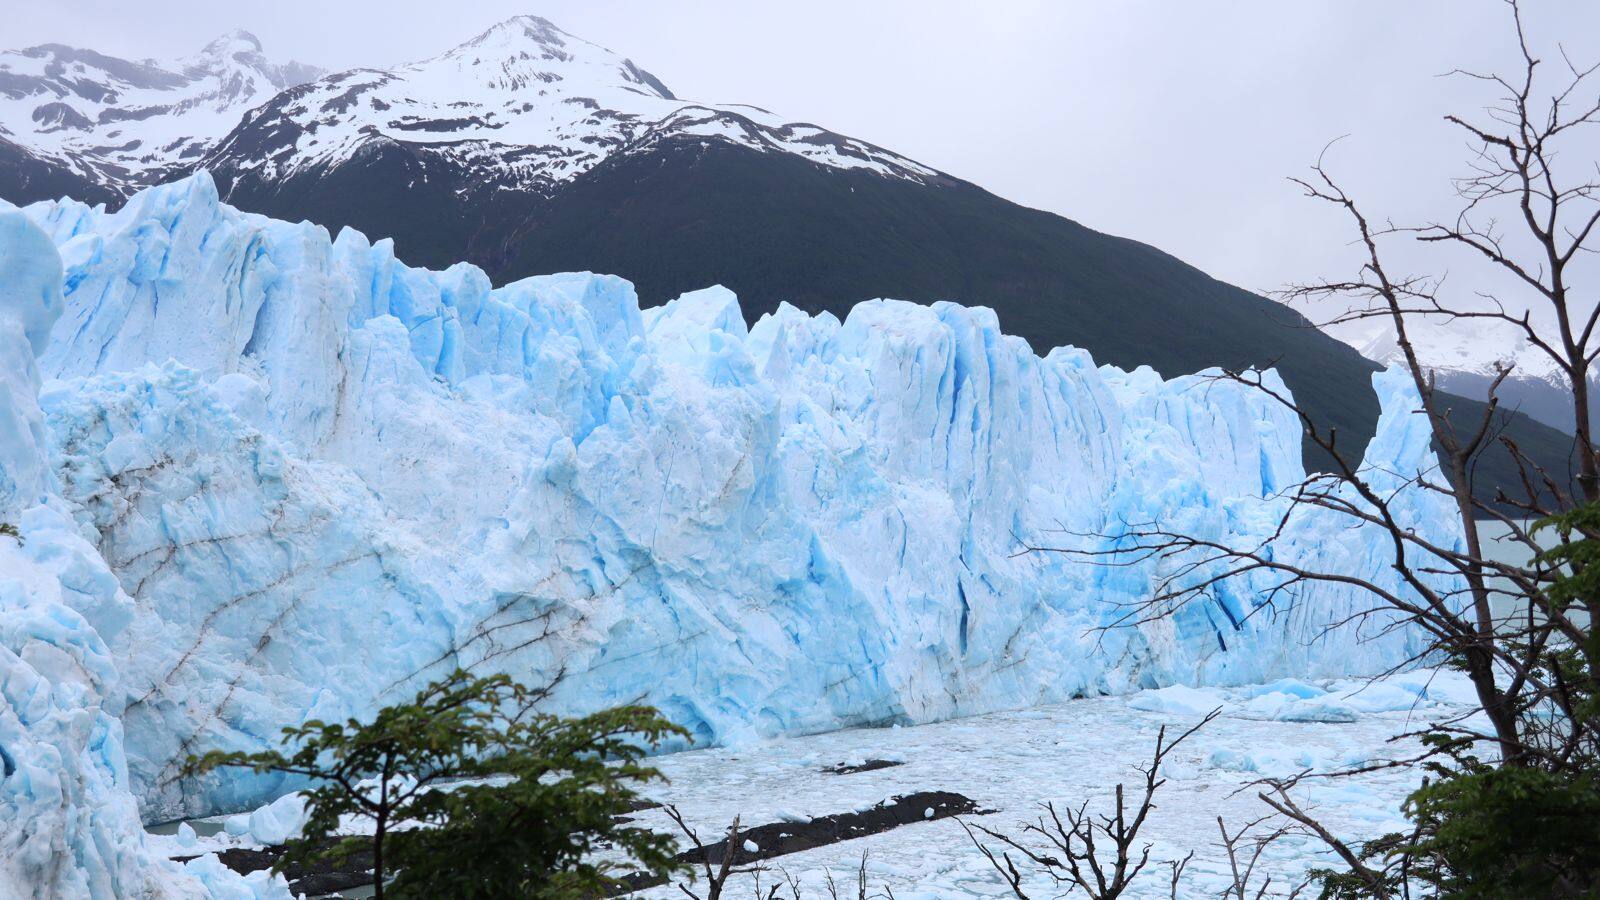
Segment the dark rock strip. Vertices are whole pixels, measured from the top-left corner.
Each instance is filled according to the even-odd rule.
[[[368,848],[352,852],[337,863],[321,857],[309,865],[291,863],[283,871],[294,893],[313,897],[329,895],[343,890],[370,885],[372,881],[373,854]],[[287,849],[283,845],[257,849],[233,848],[218,852],[219,860],[231,870],[243,874],[270,868],[282,858]],[[331,850],[341,839],[335,838],[318,843],[319,850]]]
[[[960,794],[944,791],[926,791],[890,798],[865,811],[843,813],[819,817],[803,822],[784,822],[743,829],[733,838],[733,865],[745,865],[888,831],[902,826],[980,812],[975,802]],[[677,854],[676,860],[697,866],[709,860],[715,868],[729,851],[728,840],[724,840]],[[667,883],[660,879],[636,877],[624,881],[611,897]],[[745,848],[747,842],[757,848],[754,852]]]
[[[842,775],[873,771],[904,765],[903,761],[893,761],[873,758],[867,760],[863,763],[852,765],[842,763],[831,767],[827,767],[819,771],[827,774]]]
[[[733,864],[744,865],[888,831],[901,826],[978,812],[976,803],[963,795],[945,791],[926,791],[890,798],[864,811],[840,813],[800,822],[779,822],[741,830],[734,838]],[[283,871],[293,891],[314,897],[371,884],[372,853],[361,849],[336,864],[322,859],[311,865],[291,864]],[[284,846],[255,849],[231,848],[218,853],[221,863],[241,875],[272,867],[285,853]],[[697,866],[708,859],[717,866],[729,849],[727,839],[678,853],[677,860]],[[658,879],[637,877],[621,881],[613,897],[665,883]],[[635,811],[657,808],[660,804],[636,802]],[[331,839],[318,846],[331,849],[338,839]],[[745,848],[746,841],[758,848],[752,852]]]

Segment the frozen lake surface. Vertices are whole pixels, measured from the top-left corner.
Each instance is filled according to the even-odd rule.
[[[1458,674],[1427,670],[1369,685],[1358,681],[1309,684],[1291,681],[1232,689],[1169,688],[920,726],[853,730],[672,754],[655,760],[670,781],[648,789],[650,798],[677,805],[705,840],[716,839],[737,814],[747,827],[863,809],[888,798],[917,791],[953,791],[972,798],[985,813],[974,821],[1016,835],[1045,801],[1108,810],[1113,786],[1120,779],[1133,788],[1162,723],[1181,731],[1219,705],[1224,714],[1175,750],[1163,771],[1168,780],[1141,837],[1153,842],[1152,862],[1129,897],[1168,897],[1166,861],[1195,851],[1180,896],[1215,895],[1227,864],[1218,842],[1218,814],[1234,829],[1269,812],[1249,783],[1264,776],[1286,776],[1308,769],[1325,772],[1409,754],[1417,745],[1390,738],[1470,705],[1470,688]],[[808,887],[805,896],[825,896],[824,877],[851,878],[864,853],[873,892],[889,887],[897,898],[1004,897],[1005,887],[954,820],[944,818],[771,860],[765,881],[784,871]],[[1332,780],[1312,779],[1296,789],[1296,798],[1343,838],[1373,837],[1403,826],[1399,805],[1419,777],[1414,771],[1391,770]],[[1269,849],[1262,866],[1275,885],[1297,885],[1309,866],[1330,864],[1317,843],[1288,838]],[[825,770],[872,760],[892,761],[893,766],[843,775]],[[199,842],[250,845],[253,837],[223,833]],[[646,811],[638,819],[663,830],[671,825],[661,811]],[[676,887],[662,887],[635,895],[648,898],[682,897]],[[1056,896],[1060,890],[1040,878],[1031,896]],[[732,896],[751,896],[748,876]]]
[[[767,823],[795,815],[817,816],[867,806],[892,796],[922,790],[950,790],[966,795],[991,812],[975,821],[1015,836],[1045,801],[1109,810],[1113,785],[1121,779],[1134,791],[1162,723],[1181,730],[1197,721],[1205,709],[1222,704],[1225,713],[1178,748],[1163,771],[1168,778],[1142,836],[1153,842],[1152,862],[1131,896],[1168,897],[1166,861],[1195,850],[1183,896],[1215,895],[1226,867],[1215,819],[1221,814],[1233,829],[1270,812],[1247,784],[1266,775],[1285,776],[1307,769],[1327,771],[1407,754],[1417,745],[1389,740],[1470,700],[1466,681],[1451,673],[1422,673],[1365,688],[1355,682],[1341,683],[1330,697],[1301,699],[1263,688],[1195,691],[1179,688],[1120,697],[1087,699],[1048,707],[915,727],[846,731],[770,742],[746,748],[686,752],[660,759],[660,768],[672,781],[652,794],[679,807],[703,836],[723,828],[737,814],[746,823]],[[866,852],[870,884],[892,888],[897,898],[1005,896],[1005,886],[954,819],[919,824],[774,860],[772,864],[820,890],[824,871],[849,878]],[[1399,805],[1420,777],[1414,772],[1392,770],[1335,780],[1312,780],[1295,792],[1303,807],[1314,808],[1341,837],[1376,836],[1403,826]],[[1276,883],[1298,883],[1309,866],[1331,864],[1310,841],[1286,840],[1270,850],[1265,865]],[[824,767],[869,759],[900,760],[899,766],[846,775],[823,774]],[[1354,721],[1285,721],[1261,715],[1316,716]],[[1055,896],[1059,890],[1042,878],[1031,896]],[[639,895],[654,898],[683,896],[674,889],[662,888]],[[1402,695],[1422,688],[1414,702]]]

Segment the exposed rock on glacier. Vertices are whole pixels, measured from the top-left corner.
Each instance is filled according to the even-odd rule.
[[[288,897],[286,885],[265,875],[244,879],[215,865],[214,857],[185,868],[154,854],[146,843],[127,769],[120,712],[124,701],[109,641],[115,643],[133,617],[134,605],[94,545],[81,535],[49,464],[34,353],[43,351],[62,304],[62,267],[50,240],[20,212],[0,210],[0,520],[11,533],[0,533],[0,897],[47,898]]]
[[[1408,631],[1323,630],[1371,603],[1343,588],[1319,584],[1267,601],[1269,582],[1228,584],[1167,622],[1097,634],[1150,592],[1160,564],[1106,567],[1061,554],[1017,554],[1024,543],[1105,547],[1090,535],[1148,522],[1220,539],[1257,540],[1278,524],[1281,490],[1302,479],[1298,422],[1281,406],[1250,389],[1206,378],[1097,368],[1085,352],[1063,347],[1040,359],[985,309],[872,300],[841,321],[784,308],[747,329],[732,293],[712,287],[643,313],[626,281],[583,273],[532,278],[495,289],[475,267],[420,271],[396,262],[390,243],[242,214],[221,204],[205,175],[142,193],[114,215],[65,201],[25,210],[54,240],[65,263],[65,312],[42,353],[46,454],[66,502],[129,598],[131,622],[106,639],[121,675],[129,772],[148,817],[242,808],[291,787],[267,776],[181,781],[176,768],[193,751],[266,747],[285,723],[365,714],[456,664],[549,684],[558,709],[649,701],[707,742],[880,721],[925,721],[1087,694],[1180,683],[1229,683],[1371,671],[1406,658],[1421,646]],[[1316,517],[1296,516],[1279,551],[1381,574],[1383,545],[1356,532],[1328,542]],[[1401,471],[1431,464],[1426,441],[1412,440],[1414,398],[1399,381],[1379,379],[1389,431],[1373,446]],[[1417,497],[1404,500],[1424,528],[1443,522]]]

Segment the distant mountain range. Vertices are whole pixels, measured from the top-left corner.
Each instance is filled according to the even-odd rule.
[[[1511,373],[1497,388],[1496,395],[1504,407],[1518,410],[1538,421],[1570,433],[1574,430],[1572,392],[1567,377],[1546,354],[1531,344],[1515,329],[1484,320],[1458,320],[1448,323],[1431,322],[1413,326],[1413,341],[1422,364],[1435,374],[1442,389],[1467,397],[1485,399],[1502,365],[1511,367]],[[1339,335],[1368,358],[1386,366],[1404,359],[1390,328],[1379,319],[1363,327],[1344,331]],[[1590,394],[1590,420],[1600,422],[1600,389]]]
[[[771,310],[781,301],[843,316],[856,301],[878,297],[990,305],[1007,331],[1027,338],[1038,352],[1066,343],[1086,348],[1102,363],[1151,366],[1168,376],[1212,366],[1276,365],[1301,402],[1357,456],[1372,433],[1378,407],[1368,382],[1377,365],[1280,304],[1216,280],[1158,249],[1001,199],[977,186],[872,144],[749,106],[700,104],[676,97],[662,81],[621,56],[562,31],[544,19],[521,15],[431,59],[395,67],[327,73],[305,64],[272,62],[252,35],[235,31],[178,63],[135,62],[53,44],[0,54],[0,197],[19,203],[65,195],[115,205],[133,189],[206,167],[230,203],[244,209],[392,238],[402,260],[436,268],[469,259],[501,282],[536,273],[587,269],[632,279],[646,305],[716,282],[736,290],[749,317]],[[1561,471],[1571,441],[1552,429],[1522,418],[1514,426],[1523,447]],[[1486,466],[1487,480],[1516,484],[1504,460]]]
[[[169,64],[125,60],[54,43],[0,54],[0,187],[10,199],[32,200],[68,193],[79,199],[115,203],[132,190],[192,169],[249,112],[283,91],[323,76],[322,69],[298,63],[277,64],[264,57],[259,40],[240,30],[211,41],[198,55]]]

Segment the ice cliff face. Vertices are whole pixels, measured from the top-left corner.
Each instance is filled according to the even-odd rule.
[[[627,282],[589,273],[535,277],[496,289],[471,265],[433,273],[397,263],[389,243],[240,213],[221,204],[206,175],[141,193],[113,215],[64,200],[24,210],[57,246],[64,270],[61,320],[34,348],[46,382],[36,415],[0,447],[7,472],[57,485],[60,507],[115,579],[107,600],[65,598],[83,617],[110,603],[121,622],[99,633],[116,672],[129,780],[147,818],[239,808],[287,787],[252,775],[186,782],[176,770],[190,752],[270,746],[285,723],[367,713],[455,665],[550,685],[552,705],[571,710],[635,701],[653,703],[708,742],[869,722],[922,721],[1133,687],[1369,672],[1407,658],[1419,645],[1406,631],[1324,630],[1371,602],[1328,585],[1269,597],[1270,581],[1225,586],[1170,621],[1099,633],[1152,590],[1161,562],[1110,568],[1058,553],[1017,553],[1025,545],[1108,547],[1092,535],[1152,522],[1225,540],[1258,540],[1277,525],[1283,501],[1265,498],[1302,479],[1297,421],[1260,393],[1203,377],[1098,369],[1085,352],[1063,347],[1040,359],[982,308],[870,301],[842,321],[785,308],[747,329],[733,294],[713,287],[642,312]],[[1381,574],[1382,544],[1297,514],[1278,552]],[[1378,379],[1387,412],[1373,462],[1401,472],[1431,464],[1404,380]],[[1445,520],[1417,497],[1401,503],[1426,528]]]
[[[20,212],[0,210],[0,522],[10,527],[0,534],[0,897],[17,898],[288,897],[287,888],[262,876],[243,880],[209,859],[184,867],[154,855],[146,844],[127,767],[120,714],[124,696],[110,642],[116,642],[133,617],[134,605],[94,545],[83,537],[50,466],[35,354],[43,350],[62,303],[62,270],[51,241]]]

